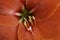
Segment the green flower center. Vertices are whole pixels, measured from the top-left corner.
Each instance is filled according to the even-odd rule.
[[[34,22],[35,18],[32,14],[34,10],[32,10],[28,11],[24,6],[22,9],[22,11],[19,16],[20,16],[20,18],[19,23],[23,22],[24,26],[28,29],[29,27],[31,30],[31,25],[33,25],[33,20]]]

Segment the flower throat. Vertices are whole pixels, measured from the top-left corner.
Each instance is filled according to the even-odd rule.
[[[21,13],[19,13],[19,18],[20,16],[19,23],[23,23],[25,28],[28,30],[32,30],[32,28],[31,27],[36,24],[34,23],[35,19],[35,18],[32,13],[34,12],[34,9],[29,11],[30,10],[28,10],[23,6]]]

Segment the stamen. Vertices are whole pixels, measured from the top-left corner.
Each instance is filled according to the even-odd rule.
[[[28,19],[24,18],[25,21],[28,21],[26,20]]]
[[[24,21],[24,25],[27,29],[27,23],[28,22]]]
[[[29,27],[29,24],[26,18],[24,18],[24,25],[26,29]]]
[[[19,23],[22,23],[23,22],[23,18],[22,17],[19,21]]]
[[[34,35],[34,31],[33,33],[32,28],[30,25],[29,28],[26,29],[29,31]]]
[[[32,19],[35,20],[35,18],[36,17],[32,16]]]
[[[18,16],[22,16],[22,13],[14,13],[14,15]]]
[[[29,13],[33,13],[35,10],[35,8],[33,8],[33,9],[29,11]]]
[[[30,15],[29,18],[29,22],[33,25],[32,17]]]
[[[27,27],[27,30],[32,30],[31,26],[30,25],[28,29]]]
[[[32,16],[33,22],[34,20],[34,25],[36,25],[36,20],[34,16]]]
[[[24,5],[23,4],[22,11],[26,10],[25,9]]]

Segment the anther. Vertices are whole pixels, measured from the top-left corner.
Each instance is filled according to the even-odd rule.
[[[30,25],[29,28],[26,29],[29,30],[29,31],[33,29],[32,28]]]
[[[24,18],[24,25],[26,29],[28,28],[29,24],[26,18]]]
[[[29,18],[29,22],[33,25],[32,17],[30,15]]]
[[[29,28],[26,29],[29,31],[34,35],[34,31],[33,33],[32,28],[30,25]]]
[[[32,16],[32,19],[35,20],[35,18],[36,17]]]
[[[36,25],[36,20],[34,16],[32,16],[33,22],[34,20],[34,25]]]
[[[28,22],[24,21],[24,25],[27,29],[27,23]]]

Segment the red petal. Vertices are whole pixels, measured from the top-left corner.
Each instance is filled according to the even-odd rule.
[[[18,25],[18,21],[14,16],[10,15],[11,16],[7,15],[9,16],[0,15],[0,26],[7,27],[13,27]]]
[[[33,4],[34,2],[33,0],[31,0],[31,2],[30,1],[26,3],[30,5],[28,5],[28,8],[31,8],[32,7],[36,8],[36,11],[34,12],[34,16],[36,17],[36,21],[38,21],[36,22],[37,24],[36,24],[36,27],[38,27],[40,31],[42,37],[42,40],[50,40],[51,39],[51,40],[60,40],[59,37],[60,36],[60,0],[41,0],[41,1],[39,1],[39,4],[37,4],[37,6],[35,6]],[[30,3],[31,3],[31,4]],[[31,6],[32,5],[32,6]],[[34,26],[35,27],[35,26]],[[56,37],[57,36],[57,37]]]
[[[18,9],[21,10],[21,7],[22,7],[22,3],[20,2],[20,0],[0,0],[0,13],[4,12],[5,13],[5,11],[9,11],[6,13],[11,12],[11,9],[14,12],[15,11],[18,10]],[[5,11],[3,11],[4,9]],[[20,8],[20,9],[19,8]],[[12,14],[13,14],[13,13]]]
[[[27,6],[25,6],[29,9],[35,8],[35,12],[33,13],[37,18],[42,19],[43,19],[49,16],[53,11],[56,7],[59,2],[59,0],[27,0],[26,3]]]

